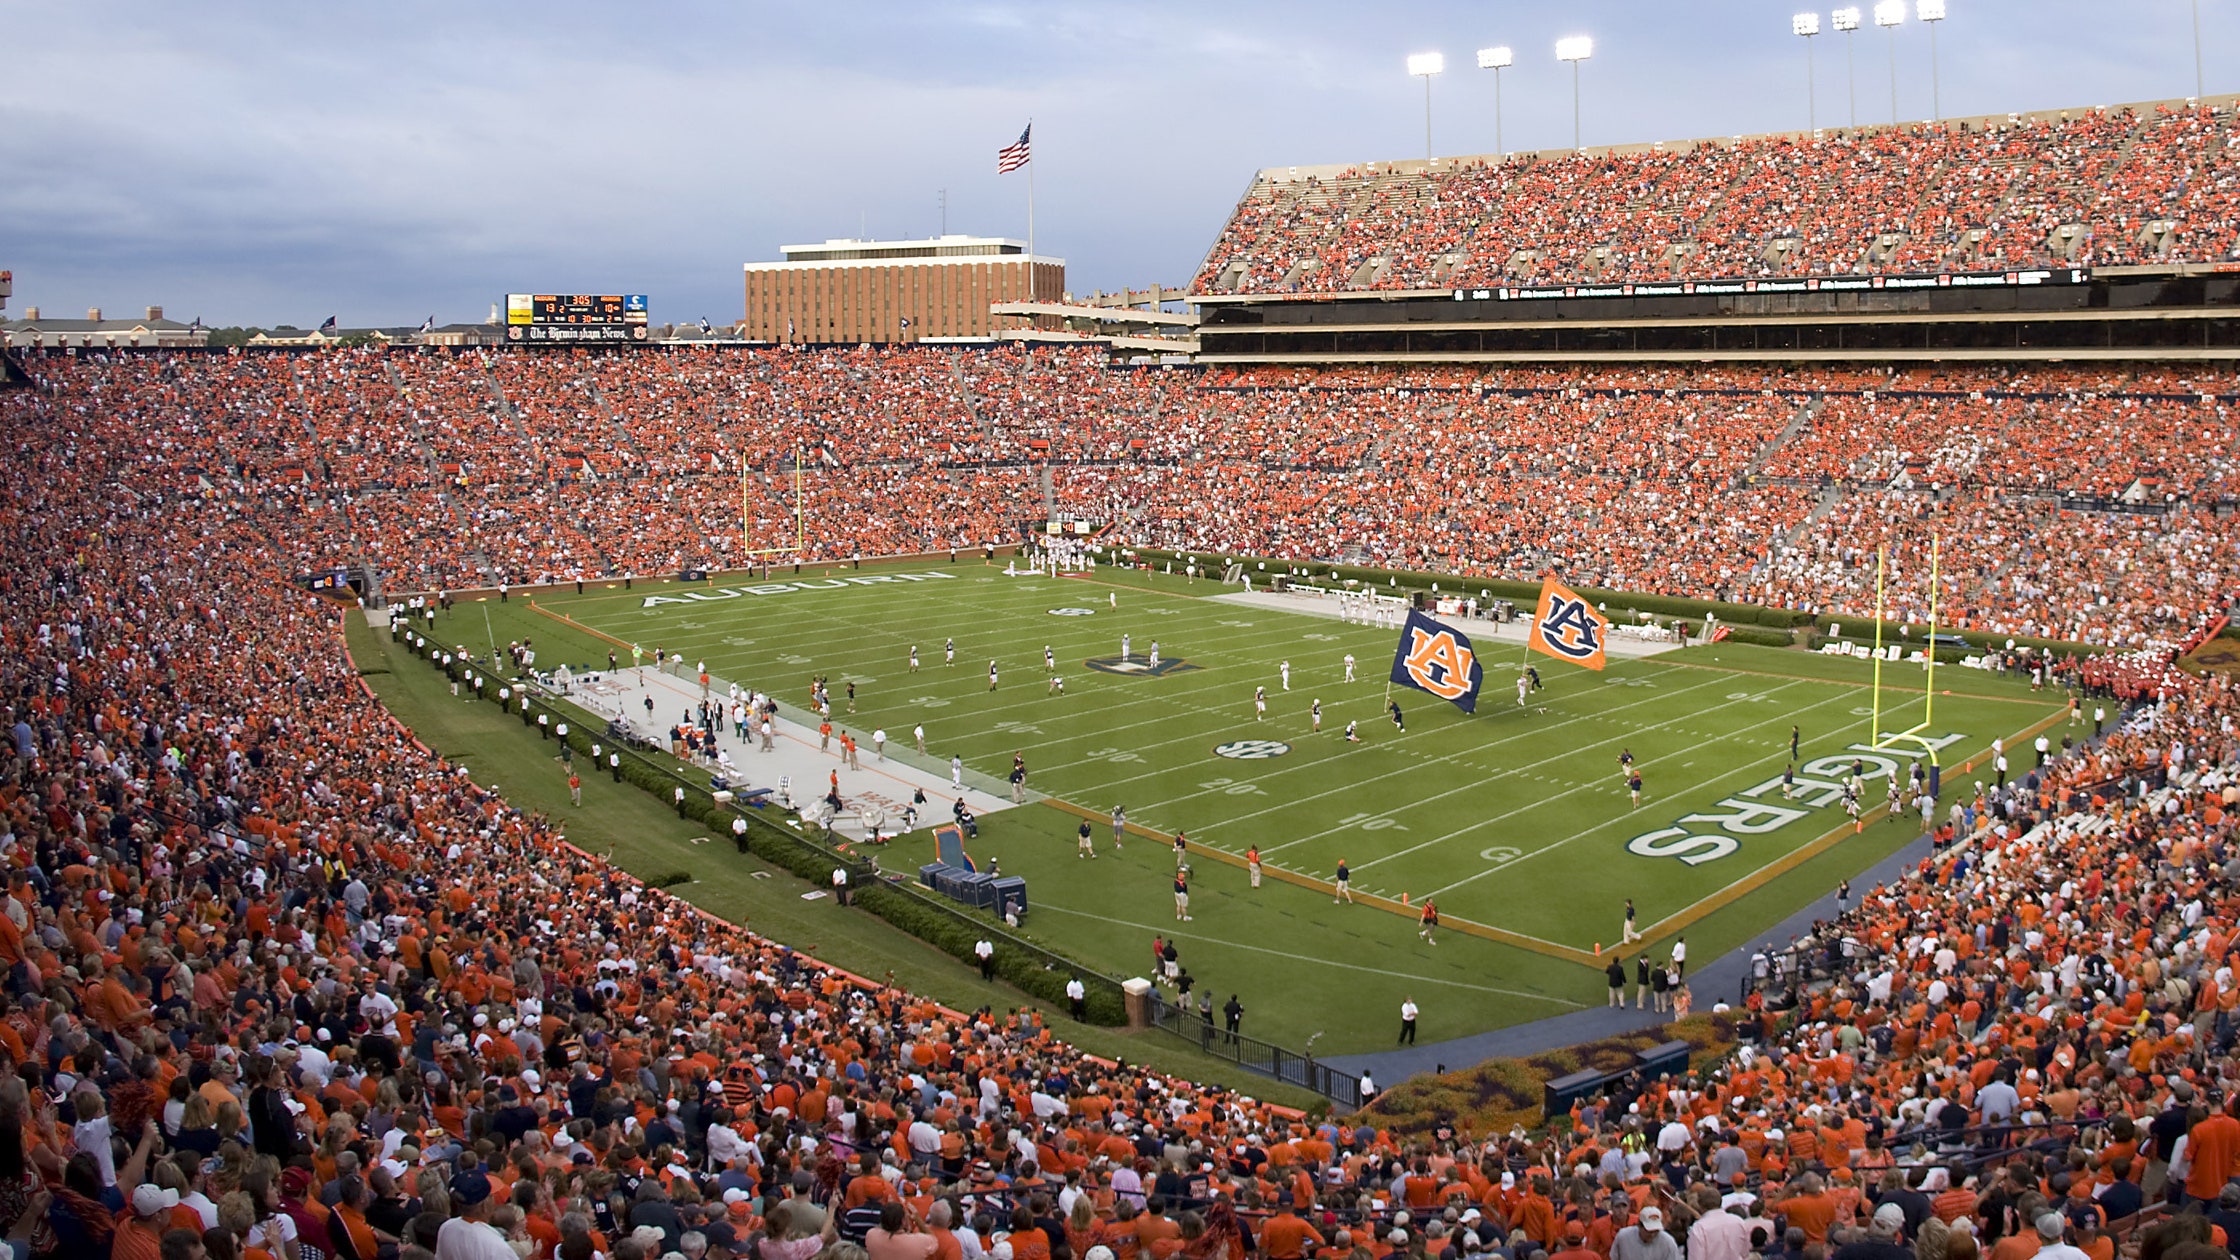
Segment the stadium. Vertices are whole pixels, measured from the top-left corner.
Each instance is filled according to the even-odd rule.
[[[0,1213],[16,1256],[441,1257],[1118,1260],[1552,1256],[1559,1260],[1937,1260],[2226,1256],[2240,1216],[2233,917],[2240,702],[2240,97],[2194,98],[1712,139],[1256,170],[1184,289],[1077,300],[1030,240],[828,241],[746,269],[746,315],[728,328],[653,325],[644,296],[508,294],[488,326],[271,334],[224,347],[177,321],[19,318],[0,324],[0,419],[20,462],[5,487],[8,911]]]

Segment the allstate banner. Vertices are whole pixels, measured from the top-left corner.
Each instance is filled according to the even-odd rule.
[[[1465,712],[1474,712],[1483,674],[1469,637],[1418,611],[1411,611],[1402,631],[1391,673],[1391,682],[1427,692],[1457,705]]]
[[[1610,624],[1588,601],[1549,576],[1544,579],[1534,620],[1528,633],[1528,645],[1531,649],[1570,663],[1599,671],[1606,665],[1605,649],[1609,635]]]

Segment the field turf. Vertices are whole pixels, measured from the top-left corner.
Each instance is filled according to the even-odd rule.
[[[1615,946],[1628,896],[1660,958],[1681,932],[1699,963],[1740,944],[1919,832],[1878,816],[1884,796],[1868,737],[1868,664],[1791,650],[1722,644],[1612,663],[1599,675],[1536,657],[1546,688],[1516,705],[1517,647],[1481,640],[1486,682],[1474,717],[1420,692],[1393,689],[1407,719],[1404,733],[1383,712],[1395,632],[1213,598],[1237,588],[1109,568],[1076,579],[1020,578],[972,561],[777,572],[765,581],[609,586],[461,605],[441,637],[535,641],[540,663],[601,667],[616,643],[680,652],[714,673],[803,706],[812,673],[858,685],[857,711],[833,718],[861,735],[883,725],[893,752],[922,721],[934,765],[954,754],[999,779],[1022,754],[1042,803],[987,816],[971,853],[1029,881],[1029,933],[1113,975],[1145,974],[1155,934],[1178,940],[1184,965],[1223,1002],[1238,993],[1250,1032],[1282,1044],[1344,1054],[1384,1045],[1403,995],[1419,1001],[1426,1042],[1599,1002],[1604,982],[1594,950]],[[2026,734],[2058,716],[2066,697],[1959,667],[1940,667],[1934,716],[1949,801],[1979,778],[1993,737],[2005,737],[2016,777],[2029,763]],[[1782,797],[1792,723],[1801,729],[1801,776],[1830,784],[1864,758],[1870,777],[1862,835],[1825,786]],[[1885,730],[1922,721],[1921,667],[1885,665]],[[1170,835],[1182,830],[1191,848],[1192,922],[1174,919]],[[896,841],[883,865],[913,871],[932,847],[923,833]],[[1414,910],[1429,895],[1448,924],[1434,946],[1419,938]],[[1621,749],[1633,752],[1646,788],[1635,810],[1618,773]],[[1327,882],[1342,857],[1361,905],[1334,906]],[[1073,835],[1083,816],[1096,819],[1097,861],[1078,859]],[[1252,891],[1239,856],[1257,843],[1269,877]],[[1103,819],[1124,804],[1132,830],[1118,853]],[[1043,647],[1054,653],[1067,690],[1050,695]],[[1156,676],[1139,667],[1156,639],[1166,668]],[[1267,720],[1254,720],[1254,687],[1268,689]],[[1308,704],[1324,703],[1322,732],[1309,730]],[[1342,683],[1344,654],[1357,658],[1357,682]],[[1114,669],[1127,633],[1135,667]],[[1343,741],[1347,721],[1358,721],[1362,743]]]

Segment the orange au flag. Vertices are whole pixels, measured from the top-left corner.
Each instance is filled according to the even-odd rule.
[[[1549,575],[1544,579],[1535,616],[1528,637],[1528,648],[1594,670],[1604,670],[1606,663],[1605,650],[1611,624],[1587,601]]]

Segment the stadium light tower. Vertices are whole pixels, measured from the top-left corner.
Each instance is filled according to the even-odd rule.
[[[1877,0],[1873,12],[1875,23],[1886,31],[1889,55],[1892,123],[1898,122],[1896,65],[1895,60],[1895,30],[1905,19],[1905,0]]]
[[[1476,55],[1478,68],[1494,70],[1496,85],[1496,155],[1505,154],[1502,136],[1501,70],[1513,64],[1513,50],[1507,46],[1479,49]]]
[[[1936,34],[1937,24],[1946,17],[1946,0],[1916,0],[1916,15],[1923,22],[1928,25],[1932,58],[1932,119],[1941,121],[1941,102],[1939,88],[1939,71]]]
[[[1794,34],[1805,39],[1808,65],[1808,130],[1816,130],[1816,98],[1811,38],[1819,34],[1821,29],[1820,16],[1816,11],[1793,15],[1792,28]]]
[[[1562,38],[1557,41],[1556,54],[1558,60],[1570,63],[1573,69],[1574,87],[1574,151],[1581,150],[1579,64],[1590,57],[1593,51],[1592,37],[1582,35]]]
[[[1407,71],[1412,76],[1421,76],[1425,84],[1425,117],[1426,157],[1428,162],[1432,156],[1431,123],[1431,78],[1444,71],[1444,54],[1432,52],[1407,56],[1406,62]]]
[[[1855,64],[1853,41],[1861,23],[1861,11],[1855,7],[1834,9],[1831,15],[1831,24],[1836,31],[1846,34],[1847,89],[1849,104],[1849,126],[1857,128]]]

